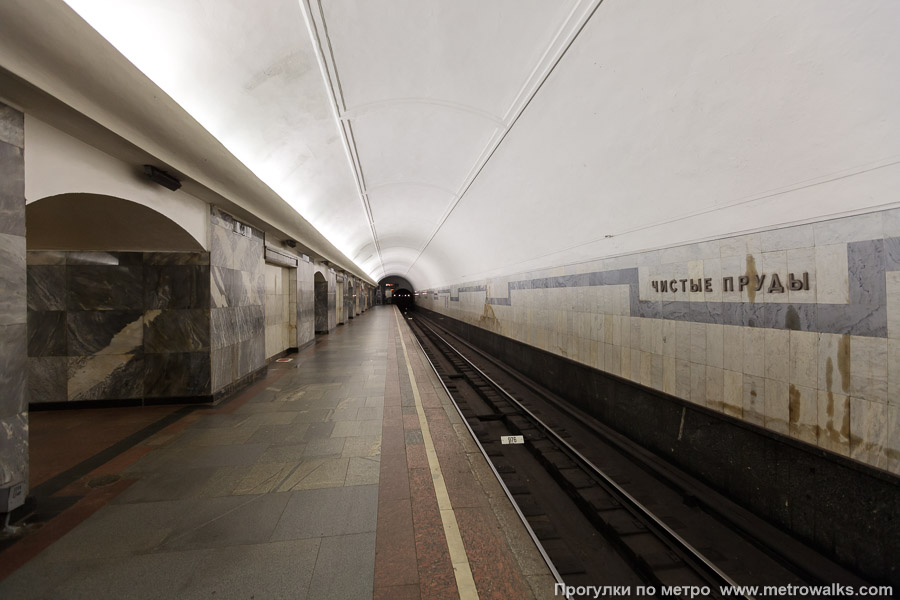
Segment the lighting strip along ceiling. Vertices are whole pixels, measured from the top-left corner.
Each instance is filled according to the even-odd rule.
[[[381,264],[381,275],[376,278],[372,272],[373,279],[377,280],[384,276],[385,272],[384,262],[371,208],[366,190],[364,177],[354,139],[351,124],[340,117],[346,107],[327,31],[321,2],[317,2],[317,10],[315,14],[308,0],[300,0],[300,4],[310,37],[313,42],[314,50],[330,101],[335,120],[338,126],[357,189],[371,231],[373,243]],[[325,53],[322,43],[324,36],[329,52]],[[323,35],[319,34],[320,25]]]
[[[437,224],[420,250],[417,257],[410,265],[405,274],[408,275],[472,185],[537,93],[600,6],[604,0],[583,0],[575,5],[559,29],[548,47],[502,118],[502,127],[490,139]]]

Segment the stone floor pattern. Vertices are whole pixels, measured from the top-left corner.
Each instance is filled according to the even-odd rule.
[[[292,363],[273,363],[264,379],[217,407],[196,409],[60,491],[58,495],[83,496],[76,504],[0,555],[0,598],[338,598],[552,598],[553,579],[401,317],[393,307],[376,307],[294,356]],[[447,520],[458,525],[459,552],[452,556],[454,530]],[[466,568],[475,586],[466,589]]]

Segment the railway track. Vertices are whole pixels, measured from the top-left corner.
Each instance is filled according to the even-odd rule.
[[[715,506],[697,497],[682,475],[672,475],[647,458],[630,455],[628,444],[586,417],[561,406],[558,399],[416,313],[408,321],[424,351],[517,508],[559,581],[573,587],[606,586],[642,590],[645,596],[665,596],[753,598],[752,593],[734,591],[741,585],[800,585],[825,582],[830,575],[857,583],[861,581],[820,556],[804,561],[753,536],[749,529],[765,530],[764,525],[745,518],[740,524],[710,513]]]

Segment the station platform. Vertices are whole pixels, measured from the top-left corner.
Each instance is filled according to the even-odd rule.
[[[554,579],[398,311],[387,305],[371,309],[282,363],[272,363],[265,378],[214,407],[168,407],[83,410],[67,419],[66,412],[32,414],[36,448],[34,494],[49,493],[66,507],[0,553],[0,598],[309,598],[313,599],[552,598]]]

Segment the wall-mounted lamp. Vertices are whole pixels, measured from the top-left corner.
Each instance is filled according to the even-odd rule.
[[[144,171],[147,177],[156,183],[170,190],[175,191],[179,189],[182,185],[180,181],[168,173],[157,168],[151,165],[143,165]]]

